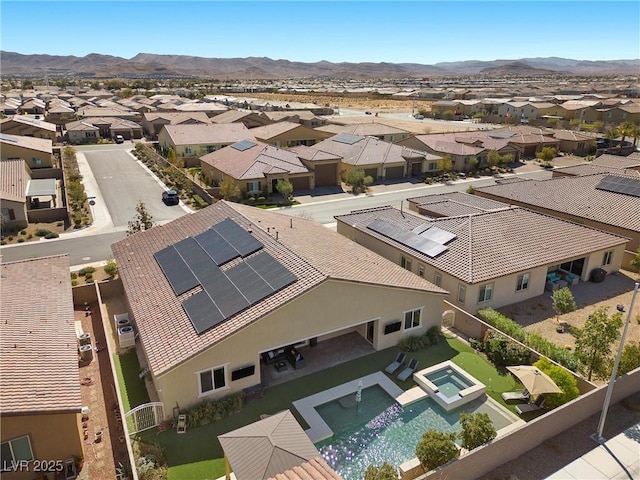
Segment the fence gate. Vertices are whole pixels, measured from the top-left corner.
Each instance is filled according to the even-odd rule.
[[[125,417],[127,422],[128,432],[130,435],[153,428],[163,422],[164,418],[164,410],[162,402],[153,402],[140,405],[126,413]]]

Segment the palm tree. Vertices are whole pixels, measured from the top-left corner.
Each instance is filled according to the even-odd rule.
[[[619,131],[615,128],[610,128],[605,131],[604,136],[605,138],[610,140],[609,146],[608,150],[610,150],[613,145],[613,140],[615,140],[619,135]]]
[[[640,135],[640,128],[634,123],[630,121],[625,121],[618,126],[618,129],[622,138],[623,143],[627,136],[633,137],[634,141],[633,144],[635,148],[637,139]]]

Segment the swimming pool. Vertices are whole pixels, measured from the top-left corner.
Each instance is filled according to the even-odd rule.
[[[481,413],[488,413],[497,431],[515,422],[513,418],[503,413],[486,398],[479,398],[453,411],[446,411],[431,399],[427,398],[402,407],[380,387],[375,385],[362,391],[362,399],[359,409],[345,397],[314,407],[333,431],[333,436],[317,443],[316,446],[323,457],[345,480],[362,480],[367,466],[380,464],[385,461],[397,467],[408,460],[415,457],[415,448],[425,430],[434,429],[444,432],[460,432],[460,412]]]
[[[416,372],[413,377],[417,384],[432,398],[442,407],[447,410],[453,410],[483,395],[485,390],[485,385],[451,361],[446,361]]]

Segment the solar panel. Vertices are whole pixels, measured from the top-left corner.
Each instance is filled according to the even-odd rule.
[[[436,242],[443,245],[449,242],[457,237],[457,235],[434,226],[433,226],[419,234],[420,236]]]
[[[199,283],[188,266],[183,260],[172,245],[160,251],[155,253],[154,256],[159,265],[170,284],[176,296],[178,296],[196,287]]]
[[[352,145],[356,143],[362,139],[362,137],[355,135],[350,134],[346,134],[342,133],[344,134],[339,134],[332,137],[331,136],[331,140],[341,143]]]
[[[412,229],[412,233],[413,232],[417,234],[420,234],[429,228],[429,225],[427,224],[422,224]]]
[[[216,265],[221,266],[239,256],[239,252],[226,240],[217,232],[212,229],[210,229],[196,236],[195,239],[201,247],[214,261]]]
[[[416,234],[414,232],[405,230],[378,218],[368,226],[368,228],[395,241],[424,254],[432,258],[447,250],[447,247],[434,241]]]
[[[4,141],[10,141],[8,142],[18,143],[18,139],[13,137],[9,137],[5,135],[1,135],[0,133],[0,139]]]
[[[488,137],[505,139],[510,138],[516,135],[516,133],[511,131],[502,131],[500,132],[492,132],[487,135],[490,136]]]
[[[228,218],[212,227],[217,232],[243,257],[245,257],[259,250],[263,247],[262,243],[254,237],[246,230],[231,219]]]
[[[607,175],[601,179],[601,181],[597,184],[595,188],[601,190],[628,195],[636,197],[640,197],[640,179],[622,177],[611,175]]]
[[[194,328],[197,334],[200,334],[211,328],[221,322],[225,319],[216,306],[205,292],[201,292],[190,297],[183,302],[182,305]]]
[[[237,150],[242,152],[255,146],[258,144],[249,140],[243,140],[238,142],[231,145],[231,147]]]
[[[224,272],[236,286],[251,305],[256,303],[274,292],[271,286],[260,276],[245,262],[243,262]]]
[[[274,292],[279,290],[289,285],[297,280],[296,276],[269,254],[265,252],[260,252],[260,253],[247,259],[245,262],[261,277],[270,285]]]

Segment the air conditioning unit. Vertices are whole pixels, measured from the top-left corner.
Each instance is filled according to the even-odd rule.
[[[88,345],[91,346],[91,335],[88,333],[82,333],[78,338],[80,347]]]
[[[126,348],[135,345],[135,333],[133,327],[129,325],[129,326],[122,327],[118,329],[118,334],[119,344],[121,348]]]
[[[115,314],[114,317],[115,329],[117,332],[120,328],[128,326],[131,324],[130,322],[128,313],[125,313],[121,314]]]
[[[90,344],[88,345],[84,345],[80,346],[79,351],[81,360],[83,361],[90,362],[93,358],[93,348]]]

